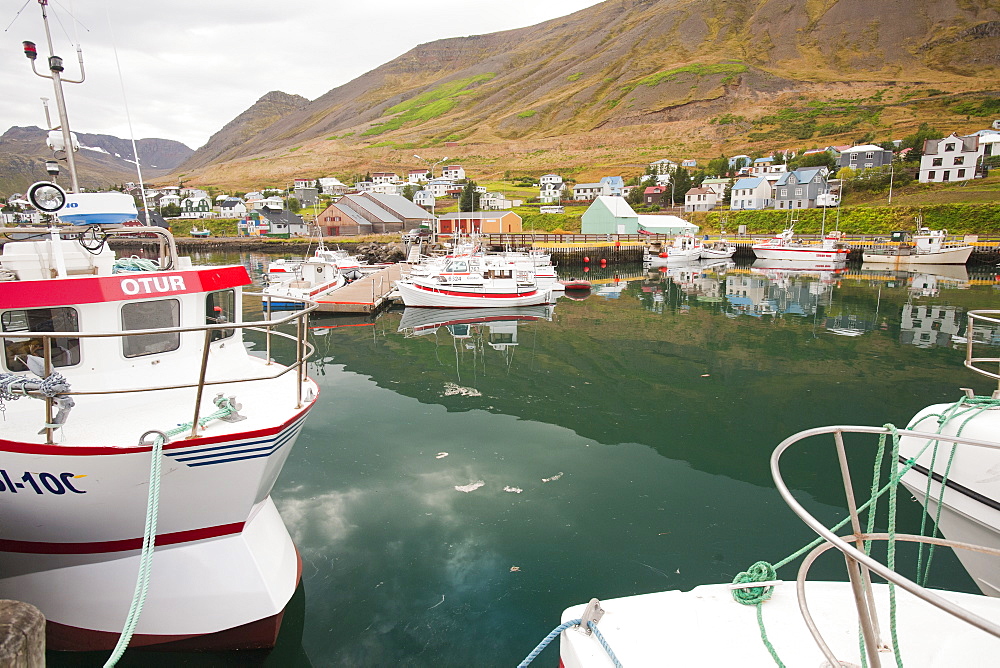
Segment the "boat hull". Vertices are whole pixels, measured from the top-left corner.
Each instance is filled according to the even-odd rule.
[[[528,288],[521,292],[477,290],[464,290],[456,286],[443,285],[439,288],[406,281],[397,281],[396,286],[399,291],[405,306],[415,306],[445,308],[489,308],[536,305],[550,303],[550,292],[533,287]]]
[[[826,250],[814,248],[774,247],[753,246],[752,250],[756,258],[766,260],[789,260],[802,262],[807,261],[811,262],[822,261],[847,262],[849,249],[836,249]]]
[[[964,247],[906,255],[900,255],[888,253],[863,252],[863,263],[897,266],[947,264],[967,264],[973,249],[972,245]]]
[[[156,543],[148,593],[132,642],[133,646],[182,642],[187,649],[252,648],[272,646],[285,607],[297,587],[300,571],[296,550],[269,495],[312,404],[307,405],[284,424],[271,428],[178,440],[164,445]],[[4,511],[0,521],[0,597],[25,601],[37,606],[49,621],[50,648],[68,650],[110,649],[116,644],[132,600],[142,545],[151,448],[49,445],[0,440]]]
[[[1000,480],[994,473],[998,467],[996,452],[979,447],[959,445],[951,459],[952,445],[941,442],[935,459],[930,448],[917,458],[916,465],[902,477],[902,482],[924,507],[932,518],[937,515],[939,502],[942,498],[941,474],[947,470],[947,483],[944,489],[940,520],[940,531],[947,539],[1000,549]],[[984,594],[1000,598],[1000,558],[968,550],[957,550],[956,554]],[[965,421],[968,415],[948,421],[941,430],[943,434],[954,435],[959,428],[963,437],[996,443],[1000,432],[1000,411],[987,410]],[[912,428],[923,431],[934,431],[937,427],[935,416],[946,410],[950,405],[940,404],[923,409],[914,419]],[[911,438],[902,438],[900,442],[900,458],[904,461],[916,456],[926,442]],[[934,478],[928,482],[928,472],[933,472]]]

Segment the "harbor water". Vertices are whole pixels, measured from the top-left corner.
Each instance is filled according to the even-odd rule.
[[[987,395],[995,388],[962,366],[966,336],[985,341],[981,351],[996,356],[1000,332],[966,332],[965,313],[971,309],[1000,308],[1000,286],[992,270],[928,269],[913,273],[858,267],[822,272],[721,264],[647,272],[635,264],[588,271],[596,287],[586,299],[560,298],[553,308],[446,318],[396,308],[372,317],[317,316],[310,321],[316,353],[310,370],[322,393],[274,489],[273,497],[302,556],[302,584],[286,614],[278,647],[269,652],[174,654],[128,651],[119,666],[515,666],[556,625],[564,608],[586,601],[728,581],[758,560],[778,561],[814,538],[779,498],[771,479],[768,456],[780,441],[799,430],[830,424],[905,426],[914,413],[929,404],[956,400],[965,386]],[[831,451],[817,447],[788,457],[785,478],[809,511],[831,524],[844,516],[844,500]],[[968,591],[975,588],[954,557],[942,550],[935,556],[932,585]],[[258,282],[268,256],[218,253],[195,259],[215,264],[244,263]],[[101,665],[103,654],[48,654],[51,666]],[[811,575],[819,579],[845,579],[842,559],[822,558]],[[916,531],[921,508],[906,497],[900,524]],[[558,666],[557,641],[533,665]],[[796,563],[778,574],[793,581]],[[260,304],[247,298],[248,315]]]

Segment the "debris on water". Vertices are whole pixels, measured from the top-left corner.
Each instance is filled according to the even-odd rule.
[[[453,383],[445,383],[443,396],[450,396],[457,395],[473,397],[477,397],[482,396],[482,393],[474,388],[463,387]]]
[[[542,479],[542,482],[545,483],[552,481],[555,481],[561,478],[564,474],[563,472],[560,472],[555,475],[551,477]]]
[[[710,374],[702,374],[701,377],[710,377]]]
[[[516,493],[522,493],[523,489],[517,487],[513,487],[508,485],[503,488],[503,491],[507,492]]]
[[[434,609],[435,608],[442,604],[445,600],[445,596],[443,593],[439,602],[427,609],[428,610]]]
[[[510,568],[510,572],[520,572],[521,568],[517,566],[513,566]]]
[[[440,452],[436,454],[435,458],[437,459],[441,459],[448,456],[449,452]]]
[[[484,486],[485,482],[482,480],[478,480],[474,482],[467,485],[457,486],[453,487],[458,491],[468,493],[480,488]]]

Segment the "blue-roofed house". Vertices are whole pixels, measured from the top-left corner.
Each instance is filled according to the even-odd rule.
[[[760,177],[746,177],[738,180],[734,183],[731,194],[731,210],[757,210],[771,208],[774,203],[771,185],[767,179]]]
[[[828,188],[826,177],[828,170],[824,167],[812,167],[808,168],[800,168],[794,171],[783,174],[774,186],[775,196],[775,209],[782,209],[815,208],[818,195],[827,192]]]

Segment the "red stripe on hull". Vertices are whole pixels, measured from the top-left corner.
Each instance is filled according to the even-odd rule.
[[[445,290],[426,287],[422,285],[414,283],[412,286],[419,289],[436,294],[441,294],[449,296],[455,296],[475,298],[496,298],[503,299],[525,297],[535,295],[537,290],[519,293],[479,293]]]
[[[25,443],[0,439],[0,452],[9,452],[23,454],[56,455],[65,456],[86,456],[131,454],[151,451],[151,446],[119,447],[51,445]],[[168,451],[199,447],[212,444],[271,436],[282,431],[312,408],[318,396],[318,392],[313,402],[280,425],[258,430],[212,436],[204,436],[191,439],[181,439],[164,445],[163,450]]]
[[[54,289],[52,280],[18,281],[6,283],[0,297],[0,309],[49,307],[145,299],[175,295],[216,291],[250,284],[251,280],[245,268],[241,266],[216,267],[187,271],[120,274],[110,277],[84,277],[58,281],[58,288]]]
[[[56,543],[10,540],[0,538],[0,552],[39,554],[94,554],[138,550],[142,548],[143,539],[140,537],[122,540],[79,543]],[[229,524],[157,535],[155,543],[156,547],[166,546],[235,534],[242,532],[245,522]]]
[[[273,648],[276,642],[285,610],[275,615],[239,626],[208,634],[176,635],[133,634],[128,647],[161,651],[224,651]],[[46,636],[46,649],[58,651],[110,651],[116,646],[120,633],[80,628],[47,621]],[[301,582],[302,564],[301,556],[296,548],[297,565],[296,590]]]

